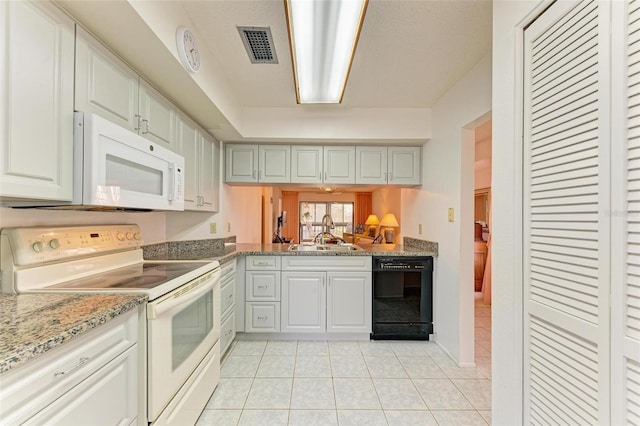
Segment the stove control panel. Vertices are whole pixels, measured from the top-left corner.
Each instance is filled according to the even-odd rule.
[[[13,264],[18,265],[25,265],[70,259],[76,257],[112,251],[139,247],[143,244],[142,235],[138,225],[132,224],[124,225],[102,225],[46,228],[42,227],[4,228],[0,235],[3,250],[10,249],[13,257]]]

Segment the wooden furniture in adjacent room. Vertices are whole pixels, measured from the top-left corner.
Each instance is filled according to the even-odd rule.
[[[482,291],[482,286],[487,255],[487,244],[482,238],[482,225],[475,222],[474,227],[474,291],[478,292]]]

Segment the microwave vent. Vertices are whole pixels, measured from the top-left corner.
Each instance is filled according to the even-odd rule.
[[[270,27],[259,27],[237,26],[238,30],[249,57],[251,63],[270,64],[277,64],[278,62],[272,37]]]

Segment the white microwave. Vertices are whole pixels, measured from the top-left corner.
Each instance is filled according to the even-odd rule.
[[[74,112],[74,179],[73,202],[68,206],[58,206],[58,208],[74,208],[98,210],[123,209],[156,210],[184,210],[184,160],[182,156],[144,138],[135,133],[92,113]]]

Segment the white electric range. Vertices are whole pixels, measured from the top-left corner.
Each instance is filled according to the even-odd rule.
[[[142,253],[143,238],[139,226],[129,224],[47,228],[43,227],[3,228],[0,233],[0,253],[1,285],[3,293],[42,293],[47,292],[144,294],[148,295],[146,338],[147,354],[143,368],[147,374],[147,419],[149,423],[168,424],[194,424],[220,379],[220,269],[218,261],[144,261]]]

